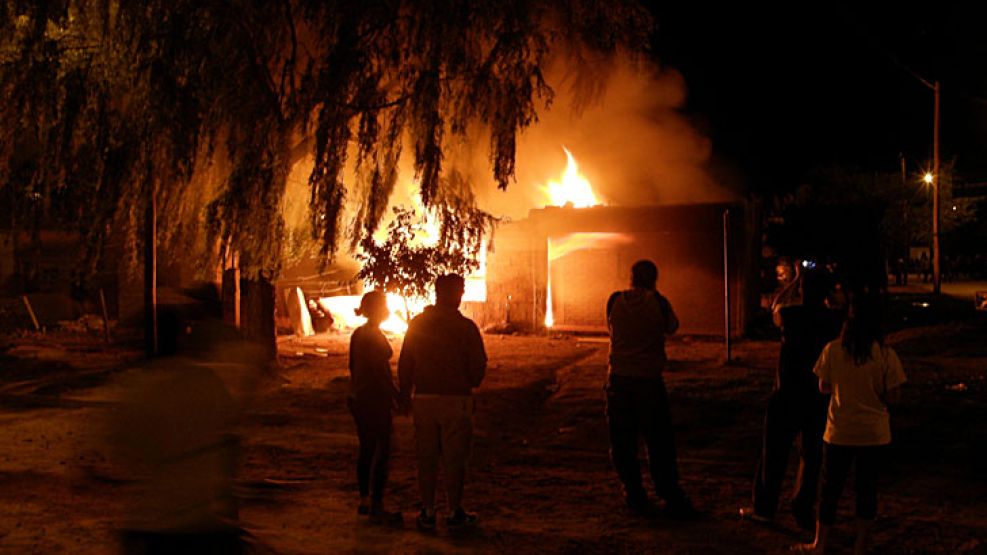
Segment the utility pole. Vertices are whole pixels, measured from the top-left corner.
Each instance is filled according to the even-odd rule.
[[[941,292],[941,276],[939,234],[940,213],[939,204],[941,179],[940,178],[940,84],[938,80],[934,82],[934,123],[933,146],[933,166],[932,170],[933,186],[932,252],[933,266],[933,293],[938,296]]]

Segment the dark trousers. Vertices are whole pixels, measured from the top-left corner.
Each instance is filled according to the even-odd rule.
[[[371,496],[373,502],[378,503],[383,500],[389,471],[390,445],[392,426],[391,407],[389,402],[369,402],[349,399],[349,407],[355,421],[359,440],[359,451],[357,465],[357,473],[360,496]]]
[[[792,502],[792,509],[796,516],[811,520],[817,496],[818,484],[823,451],[823,433],[825,429],[829,397],[812,392],[796,394],[776,389],[770,397],[765,417],[762,450],[753,489],[753,501],[755,512],[760,516],[773,517],[777,509],[792,443],[797,441],[799,464]]]
[[[877,485],[878,471],[886,446],[855,446],[835,445],[827,443],[825,447],[825,454],[819,514],[819,522],[825,525],[834,525],[838,502],[852,466],[854,467],[856,500],[856,516],[861,519],[874,519],[877,511]]]
[[[676,454],[666,389],[663,380],[636,379],[613,376],[607,388],[607,412],[609,427],[612,460],[629,501],[636,502],[646,499],[647,495],[643,487],[638,456],[639,439],[643,437],[647,449],[649,470],[658,496],[673,504],[684,500],[684,495],[679,485]]]

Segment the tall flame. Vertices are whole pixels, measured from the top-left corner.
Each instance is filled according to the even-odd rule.
[[[596,196],[588,179],[579,173],[578,165],[569,150],[563,146],[567,159],[567,166],[561,177],[561,181],[550,180],[544,188],[549,198],[549,204],[555,206],[565,206],[569,204],[576,208],[582,208],[595,206],[601,204],[600,199]]]

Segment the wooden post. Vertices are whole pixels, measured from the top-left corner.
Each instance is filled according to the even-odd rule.
[[[238,328],[241,328],[241,305],[240,272],[238,267],[234,266],[223,270],[222,275],[222,293],[223,315],[224,321]]]
[[[27,296],[22,294],[22,299],[25,306],[34,326],[36,331],[41,331],[41,328],[39,322]]]
[[[99,297],[101,306],[103,321],[103,325],[104,337],[106,344],[111,342],[109,330],[108,316],[108,312],[104,292],[101,287],[99,291]]]
[[[269,274],[261,270],[244,277],[241,271],[241,312],[241,328],[244,336],[247,340],[255,342],[262,347],[268,360],[274,360],[277,355],[277,350],[275,320],[275,289]]]
[[[144,233],[144,316],[145,338],[145,353],[148,358],[157,355],[158,349],[156,283],[156,205],[154,197],[154,189],[150,171],[148,171],[146,186],[147,191]]]

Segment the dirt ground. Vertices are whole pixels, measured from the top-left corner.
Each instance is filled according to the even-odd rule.
[[[238,476],[242,520],[258,544],[278,553],[392,552],[591,553],[777,553],[804,539],[783,505],[777,525],[767,527],[739,521],[736,510],[747,502],[758,454],[765,398],[770,390],[779,346],[770,340],[735,344],[735,362],[724,366],[721,344],[677,338],[668,345],[673,364],[667,375],[684,487],[703,514],[693,522],[632,517],[623,508],[619,486],[608,459],[602,383],[605,375],[606,343],[571,337],[486,336],[490,365],[486,381],[477,393],[476,439],[465,503],[481,515],[480,526],[468,533],[424,535],[415,529],[416,491],[411,420],[397,417],[389,503],[405,513],[403,529],[373,527],[356,516],[355,429],[345,406],[347,337],[337,335],[282,342],[283,383],[269,385],[253,400],[238,429],[243,445]],[[112,553],[121,516],[122,479],[94,430],[119,398],[121,381],[139,370],[125,369],[138,353],[100,348],[87,338],[22,336],[10,340],[0,366],[0,553]],[[903,330],[888,339],[901,354],[909,377],[902,404],[894,411],[895,444],[880,484],[881,501],[873,545],[879,553],[987,553],[987,339],[983,328],[969,323]],[[841,526],[834,535],[835,552],[850,551],[851,489],[841,502]]]

